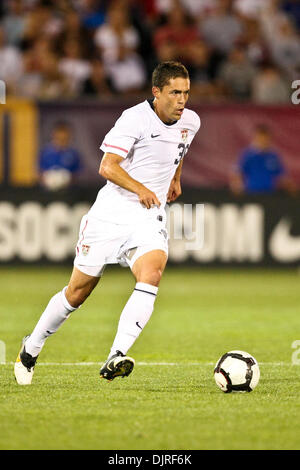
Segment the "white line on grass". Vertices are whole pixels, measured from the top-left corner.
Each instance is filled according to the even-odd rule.
[[[137,362],[136,365],[141,366],[211,366],[216,364],[212,362],[151,362]],[[95,366],[99,366],[103,364],[103,362],[38,362],[37,365],[40,366]],[[260,362],[259,365],[274,366],[282,366],[293,365],[293,364],[286,362]],[[0,362],[0,365],[14,365],[14,362],[5,362],[7,363]]]

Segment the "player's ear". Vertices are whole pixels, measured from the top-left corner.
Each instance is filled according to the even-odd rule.
[[[155,98],[158,98],[161,92],[160,88],[156,86],[153,86],[152,89],[152,93]]]

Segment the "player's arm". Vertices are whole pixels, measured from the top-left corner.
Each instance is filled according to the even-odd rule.
[[[181,194],[182,193],[180,180],[183,163],[183,158],[182,158],[178,166],[171,182],[170,185],[167,197],[167,202],[171,202],[177,199]]]
[[[193,139],[198,131],[200,127],[201,123],[200,119],[198,115],[192,111],[190,111],[192,114],[193,125],[192,138],[188,146],[185,146],[184,150],[183,155],[181,159],[173,177],[170,184],[167,196],[167,202],[171,202],[176,200],[182,193],[180,181],[184,157],[185,156],[190,145]]]
[[[102,159],[99,170],[99,174],[106,179],[123,188],[138,195],[140,202],[148,209],[155,205],[160,206],[160,202],[157,197],[155,193],[151,191],[147,188],[141,183],[131,177],[119,164],[125,159],[117,154],[109,153],[105,153]]]

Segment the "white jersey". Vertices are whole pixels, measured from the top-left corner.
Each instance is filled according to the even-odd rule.
[[[161,204],[160,208],[155,207],[148,209],[141,204],[137,195],[109,181],[99,192],[96,201],[88,213],[93,217],[119,224],[127,224],[136,223],[150,218],[156,218],[160,215],[165,218],[165,206],[170,183],[181,160],[185,156],[192,141],[200,126],[200,119],[194,111],[185,108],[180,119],[171,125],[163,123],[153,109],[151,101],[147,100],[124,111],[113,127],[105,137],[100,149],[104,152],[114,153],[124,158],[120,165],[130,176],[155,193]]]

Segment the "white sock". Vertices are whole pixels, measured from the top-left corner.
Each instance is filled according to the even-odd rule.
[[[158,288],[152,285],[146,283],[138,282],[132,294],[128,300],[123,310],[119,321],[117,333],[109,355],[109,357],[119,351],[125,354],[133,344],[140,334],[150,318],[153,311]]]
[[[47,338],[58,330],[58,329],[69,316],[71,312],[77,310],[69,304],[66,298],[65,293],[67,285],[63,290],[52,297],[30,336],[26,342],[25,350],[28,353],[34,357],[39,354]]]

